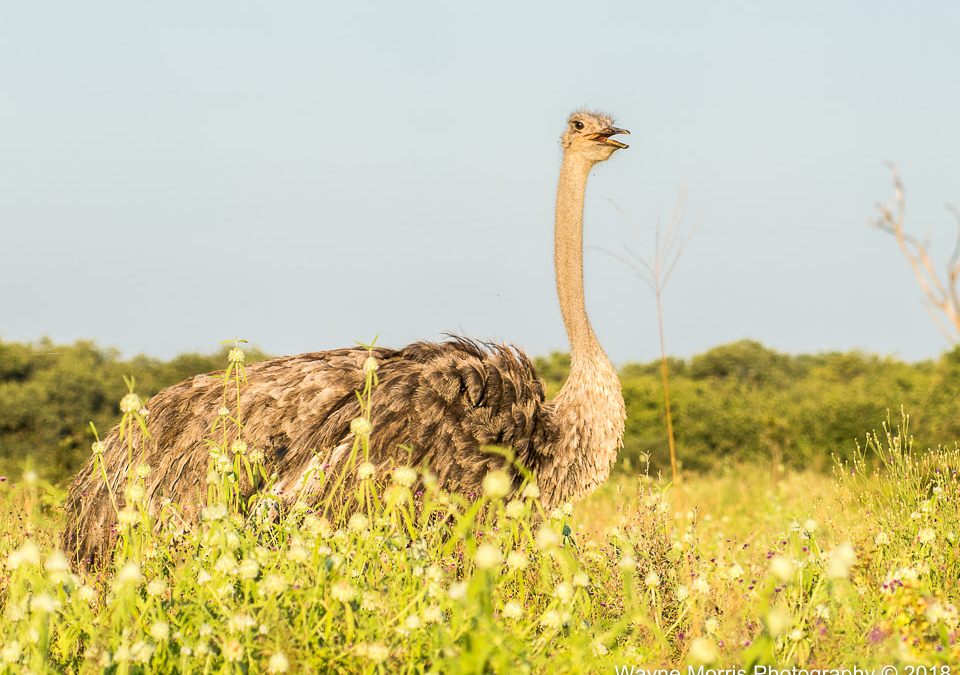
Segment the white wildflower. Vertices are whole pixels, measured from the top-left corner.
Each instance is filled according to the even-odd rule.
[[[936,531],[932,528],[927,527],[919,530],[917,537],[918,541],[922,544],[932,544],[936,539]]]
[[[499,548],[490,544],[482,544],[477,550],[474,556],[475,563],[478,569],[491,569],[498,566],[502,559],[502,554]]]
[[[575,587],[585,587],[589,586],[589,578],[587,574],[583,572],[578,572],[572,577],[572,582]]]
[[[562,616],[555,610],[549,610],[543,614],[540,620],[540,624],[549,630],[555,630],[561,627],[562,623]]]
[[[149,464],[140,464],[135,468],[135,473],[138,478],[144,479],[149,476],[151,472],[151,468]]]
[[[91,446],[92,454],[95,456],[101,456],[104,452],[106,448],[105,443],[99,440],[93,442]]]
[[[443,611],[438,605],[431,605],[423,610],[422,617],[424,622],[431,623],[441,623],[445,617]]]
[[[365,438],[369,436],[372,430],[372,424],[366,417],[357,417],[351,421],[350,428],[351,432],[357,436],[363,438]]]
[[[360,533],[368,529],[370,522],[366,516],[360,513],[356,513],[348,520],[348,529],[354,532]]]
[[[889,545],[890,541],[889,535],[885,532],[881,530],[876,536],[874,540],[878,546]]]
[[[373,643],[368,646],[366,650],[366,656],[372,661],[376,663],[380,663],[386,660],[389,655],[389,649],[380,643]]]
[[[357,475],[360,480],[366,480],[372,478],[375,474],[375,466],[370,462],[363,462],[357,469]]]
[[[553,596],[559,600],[563,604],[569,604],[574,599],[575,591],[573,585],[568,582],[560,582],[554,589]]]
[[[538,499],[540,496],[540,491],[538,485],[535,483],[528,483],[525,487],[522,493],[522,497],[529,499]]]
[[[88,585],[84,584],[78,588],[77,593],[79,598],[84,602],[89,604],[93,604],[97,597],[97,593],[95,589]]]
[[[228,630],[232,633],[237,633],[245,631],[257,625],[256,622],[250,615],[240,612],[231,617],[228,622]]]
[[[258,575],[260,567],[257,561],[251,558],[244,558],[238,566],[238,576],[242,579],[253,579]]]
[[[786,611],[780,608],[773,608],[768,613],[766,619],[767,628],[771,636],[778,637],[784,634],[790,627],[792,623],[792,618]]]
[[[145,499],[145,489],[140,483],[135,483],[127,486],[124,491],[124,495],[128,503],[133,504],[139,504]]]
[[[142,402],[139,396],[134,393],[128,393],[120,400],[120,408],[121,412],[128,414],[137,412],[142,406]]]
[[[802,527],[803,531],[809,534],[813,534],[818,528],[818,523],[813,519],[809,519],[804,522]]]
[[[246,452],[248,448],[247,443],[240,439],[232,441],[231,447],[231,451],[236,454],[243,456]]]
[[[270,675],[275,675],[288,672],[289,666],[289,662],[286,656],[281,652],[277,652],[271,656],[268,662],[267,671]]]
[[[242,644],[237,639],[231,639],[225,643],[222,649],[222,654],[225,660],[229,662],[238,662],[243,658],[244,648]]]
[[[519,602],[511,600],[505,604],[502,613],[503,618],[511,620],[515,620],[520,619],[523,615],[523,610],[522,606]]]
[[[13,562],[8,557],[8,563],[12,562],[11,567],[15,569],[20,564],[35,565],[39,565],[41,561],[39,548],[35,542],[31,540],[27,540],[14,553],[18,554]]]
[[[845,543],[838,546],[830,552],[826,568],[826,574],[829,579],[838,579],[847,578],[850,568],[856,563],[857,559],[856,553],[854,547],[849,543]]]
[[[654,571],[650,571],[646,576],[644,582],[645,585],[650,588],[655,588],[659,586],[661,581],[660,576]]]
[[[704,625],[705,631],[709,634],[715,634],[719,627],[719,620],[715,617],[711,616],[705,620]]]
[[[555,547],[559,542],[559,535],[548,525],[542,525],[538,530],[536,539],[537,547],[542,551],[546,551]]]
[[[14,640],[4,646],[0,652],[0,658],[4,663],[13,664],[19,660],[21,655],[21,649],[18,641]]]
[[[44,593],[32,597],[30,603],[30,608],[32,612],[37,612],[49,614],[54,612],[56,609],[53,598],[48,594]]]
[[[166,622],[158,621],[152,624],[149,629],[149,635],[159,642],[167,640],[169,638],[170,630],[169,626]]]
[[[517,549],[510,552],[507,557],[507,564],[510,569],[517,571],[525,569],[528,565],[529,559],[526,553],[518,549]]]
[[[508,473],[503,470],[497,470],[487,473],[482,482],[482,488],[487,497],[493,500],[503,499],[510,491],[512,486],[512,481]]]
[[[239,364],[244,362],[245,356],[244,351],[237,346],[229,351],[228,356],[228,361],[233,364]]]
[[[678,601],[682,602],[688,598],[690,594],[689,588],[685,585],[678,585],[675,591],[675,595]]]
[[[228,575],[233,575],[237,573],[238,567],[236,560],[230,553],[223,553],[214,564],[214,569],[221,574]]]
[[[133,561],[129,561],[123,566],[117,574],[116,579],[120,584],[139,584],[141,580],[141,573],[139,565]]]
[[[467,585],[462,582],[455,582],[450,585],[448,592],[449,599],[456,601],[463,599],[466,595]]]
[[[394,483],[400,486],[408,488],[412,487],[417,478],[417,471],[410,467],[397,467],[393,473],[393,479]]]
[[[347,580],[342,580],[333,584],[331,588],[331,593],[336,600],[342,603],[346,604],[353,600],[356,594],[354,587]]]
[[[280,574],[271,574],[263,579],[260,583],[258,589],[258,594],[273,596],[279,595],[286,591],[288,584],[287,580]]]
[[[526,511],[526,508],[523,502],[518,499],[513,499],[507,503],[505,510],[506,517],[517,519],[522,518]]]
[[[707,664],[712,663],[718,659],[718,651],[714,641],[706,637],[697,637],[691,642],[688,654],[689,659],[693,662],[699,664]]]
[[[155,578],[149,582],[146,587],[146,592],[153,597],[158,597],[163,595],[167,589],[167,584],[162,578]]]
[[[775,555],[770,562],[770,570],[774,577],[783,582],[787,582],[794,578],[795,571],[795,567],[790,559],[781,555]]]

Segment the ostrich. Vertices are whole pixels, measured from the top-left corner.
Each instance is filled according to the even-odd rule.
[[[478,492],[486,473],[503,465],[503,457],[482,451],[483,446],[512,447],[516,459],[535,474],[544,508],[583,498],[606,479],[623,441],[625,410],[620,383],[587,318],[583,285],[583,207],[587,178],[592,167],[628,145],[610,137],[630,132],[615,127],[607,115],[581,111],[571,114],[561,139],[563,158],[556,201],[555,268],[559,302],[570,345],[571,368],[568,380],[552,401],[545,398],[544,385],[527,356],[518,348],[455,337],[443,343],[417,342],[401,349],[373,348],[379,383],[373,390],[370,409],[370,459],[380,476],[399,464],[426,465],[447,490],[464,493]],[[356,391],[364,387],[364,362],[372,353],[364,348],[348,348],[271,359],[248,366],[240,400],[245,425],[244,442],[261,451],[278,476],[273,491],[290,506],[301,489],[315,497],[324,487],[308,473],[315,450],[334,475],[348,465],[353,444],[350,422],[361,413]],[[144,441],[136,430],[133,437],[153,471],[146,480],[146,499],[151,513],[158,513],[165,498],[180,505],[188,521],[197,521],[210,455],[205,439],[222,404],[222,379],[207,373],[166,388],[147,402],[149,438]],[[80,471],[67,494],[67,521],[62,544],[77,565],[90,565],[107,559],[116,537],[111,531],[118,517],[95,455]],[[122,499],[121,483],[128,468],[128,453],[116,427],[105,437],[102,457],[113,493]]]

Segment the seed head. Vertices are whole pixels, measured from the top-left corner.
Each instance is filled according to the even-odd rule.
[[[134,393],[128,393],[120,400],[120,408],[122,413],[128,414],[137,412],[142,406],[142,402],[139,396]]]
[[[775,555],[770,562],[770,571],[780,582],[787,582],[794,578],[795,569],[792,561],[787,557],[780,555]]]
[[[506,496],[510,491],[512,482],[510,477],[505,470],[496,470],[488,473],[484,478],[482,484],[482,488],[487,497],[493,500],[499,500]]]
[[[718,659],[718,653],[716,645],[710,638],[703,637],[699,637],[694,639],[691,643],[688,655],[692,662],[700,664],[707,664],[712,663]]]
[[[167,640],[170,634],[170,629],[168,624],[161,621],[157,621],[150,626],[149,632],[152,637],[159,642]]]
[[[359,437],[365,438],[369,436],[372,430],[372,425],[369,420],[364,417],[357,417],[351,421],[350,428],[352,433]]]
[[[355,598],[355,589],[347,580],[341,580],[332,585],[331,592],[334,598],[335,599],[344,604],[348,603]]]
[[[281,652],[277,652],[270,657],[268,664],[267,670],[270,675],[275,675],[288,672],[289,666],[289,662],[286,656]]]
[[[502,612],[502,616],[507,619],[514,620],[520,619],[523,615],[523,609],[519,602],[515,601],[508,601],[504,607]]]
[[[490,569],[499,566],[502,559],[502,555],[499,548],[490,544],[482,544],[477,550],[474,557],[475,563],[478,569]]]
[[[393,471],[393,482],[403,487],[410,488],[416,480],[417,476],[417,472],[413,469],[409,467],[399,467]]]

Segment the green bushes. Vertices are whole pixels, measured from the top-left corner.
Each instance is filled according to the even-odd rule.
[[[902,405],[912,415],[916,440],[920,446],[953,445],[960,435],[960,349],[944,354],[940,359],[912,364],[857,352],[794,356],[776,352],[750,340],[721,346],[687,360],[669,359],[679,461],[686,470],[709,471],[731,463],[750,462],[825,469],[832,465],[832,455],[851,459],[856,439]],[[89,421],[104,433],[119,419],[116,404],[125,391],[123,375],[135,377],[138,391],[146,397],[187,377],[219,369],[225,354],[185,354],[166,362],[143,356],[124,361],[116,350],[103,349],[88,341],[62,346],[44,340],[29,344],[0,342],[0,472],[9,473],[28,459],[45,478],[62,483],[79,467],[90,446]],[[669,466],[659,362],[624,365],[620,372],[628,415],[623,458],[628,466],[643,466],[647,455],[654,472]],[[550,396],[560,388],[569,369],[569,355],[557,353],[537,361]],[[248,353],[250,362],[264,358],[263,353]]]
[[[55,482],[63,482],[77,470],[88,454],[92,439],[89,426],[91,421],[104,433],[119,420],[118,402],[126,390],[123,376],[135,377],[138,391],[149,396],[163,388],[191,376],[220,369],[225,354],[204,355],[186,354],[167,362],[143,356],[124,361],[116,350],[101,348],[89,341],[79,341],[71,345],[56,345],[46,338],[34,343],[0,342],[0,472],[10,474],[25,462],[30,462],[43,477]],[[247,355],[254,361],[264,358],[260,352]]]
[[[913,417],[915,437],[919,446],[953,445],[960,435],[960,349],[945,354],[937,361],[912,364],[857,352],[791,356],[773,351],[753,341],[743,341],[715,348],[688,360],[670,359],[669,364],[678,460],[686,470],[711,471],[728,464],[745,462],[825,469],[832,465],[834,457],[852,459],[856,440],[886,417],[888,410],[898,411],[902,405]],[[647,455],[653,471],[669,468],[666,423],[658,362],[626,365],[620,370],[628,416],[622,460],[630,466],[643,465]],[[542,373],[549,374],[548,384],[558,386],[565,376],[566,354],[555,354],[537,361]]]

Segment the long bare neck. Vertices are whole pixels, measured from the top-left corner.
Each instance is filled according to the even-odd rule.
[[[585,192],[588,175],[592,166],[577,153],[566,151],[564,156],[557,193],[555,230],[555,263],[556,283],[562,315],[570,343],[572,363],[598,356],[606,359],[586,314],[583,278],[583,216]]]
[[[571,371],[568,379],[552,402],[560,435],[555,446],[539,468],[538,480],[543,503],[551,508],[564,501],[580,499],[605,480],[622,442],[625,417],[624,403],[618,377],[596,338],[586,314],[583,279],[583,213],[585,190],[591,164],[575,153],[567,151],[564,155],[557,195],[555,257],[557,291],[571,350]]]

